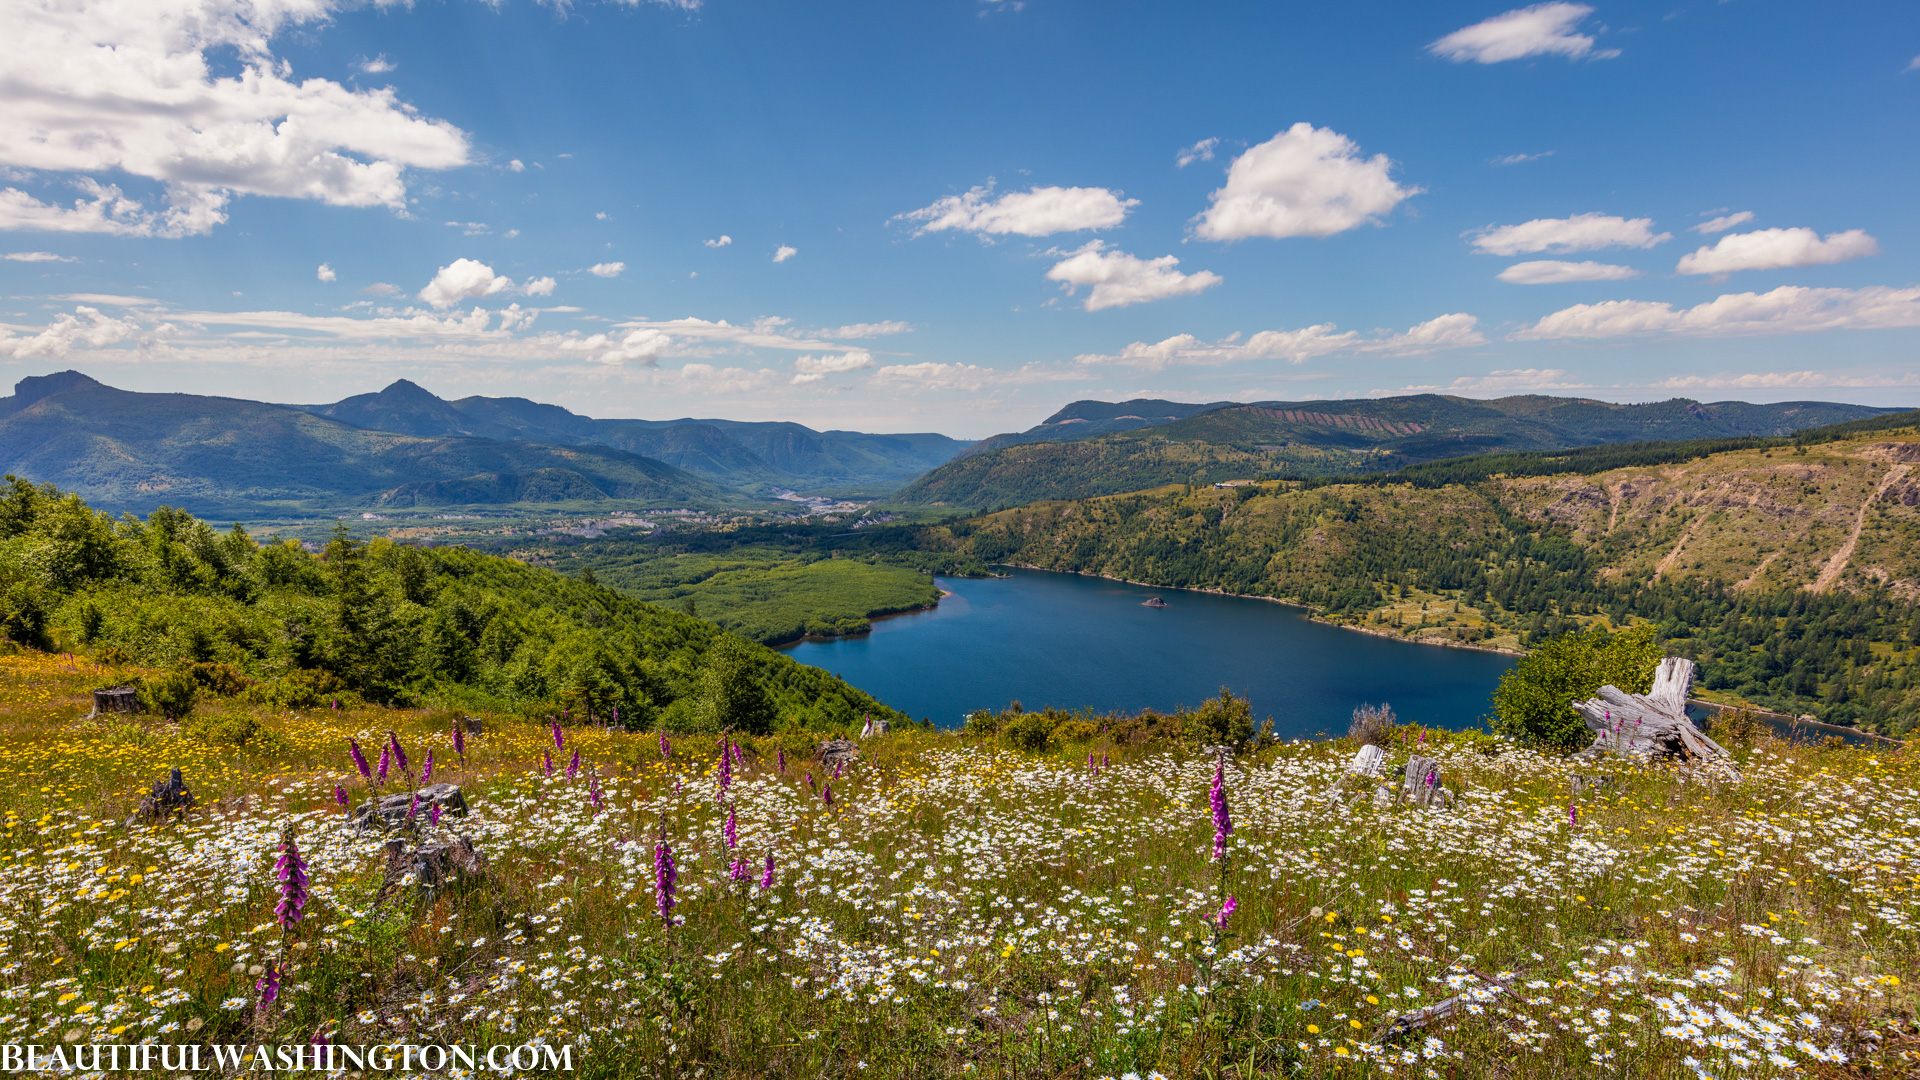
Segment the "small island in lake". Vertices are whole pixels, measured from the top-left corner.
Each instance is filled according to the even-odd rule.
[[[1164,608],[1168,606],[1164,600],[1158,596],[1153,596],[1144,601],[1142,605],[1152,608]]]

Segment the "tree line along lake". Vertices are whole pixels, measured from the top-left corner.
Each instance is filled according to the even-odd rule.
[[[1070,574],[1016,569],[998,578],[941,578],[939,584],[951,594],[930,610],[875,621],[866,636],[796,642],[785,650],[797,661],[829,670],[896,708],[945,728],[957,726],[969,711],[1020,702],[1027,708],[1136,712],[1197,705],[1224,687],[1250,700],[1256,719],[1272,718],[1276,735],[1286,738],[1345,732],[1352,709],[1363,703],[1390,703],[1404,721],[1453,729],[1476,726],[1489,709],[1489,694],[1514,658],[1490,652],[1416,644],[1315,623],[1304,610],[1259,599],[1150,587]],[[1146,606],[1157,595],[1167,606]]]

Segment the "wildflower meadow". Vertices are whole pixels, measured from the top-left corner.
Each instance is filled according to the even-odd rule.
[[[1346,740],[1272,742],[1222,760],[1177,742],[1064,744],[1036,754],[993,736],[910,731],[863,741],[851,761],[820,759],[817,734],[747,738],[608,730],[559,718],[352,707],[293,710],[215,701],[177,723],[148,716],[87,719],[88,689],[131,674],[76,656],[23,652],[1,658],[0,1028],[8,1041],[47,1045],[472,1043],[569,1047],[576,1074],[630,1077],[1700,1077],[1902,1077],[1920,1074],[1914,986],[1920,967],[1920,768],[1911,744],[1868,749],[1792,744],[1760,735],[1737,751],[1737,779],[1627,763],[1582,768],[1487,737],[1398,728],[1388,752],[1432,756],[1455,802],[1422,807],[1373,796]],[[430,880],[387,856],[396,836],[412,849],[470,841],[478,861]],[[143,791],[177,765],[198,805],[159,822],[126,820]],[[399,795],[389,829],[348,826],[368,798]]]

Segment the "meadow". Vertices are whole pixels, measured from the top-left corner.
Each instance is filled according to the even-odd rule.
[[[1379,804],[1347,770],[1349,741],[1269,743],[1222,763],[1176,741],[1105,742],[1099,733],[1019,751],[1001,735],[908,731],[865,742],[851,766],[827,768],[804,733],[751,738],[725,752],[715,735],[666,736],[483,713],[471,735],[460,712],[358,705],[295,710],[209,698],[177,724],[147,717],[87,720],[88,689],[143,673],[76,655],[21,650],[1,657],[0,1023],[9,1039],[77,1050],[96,1043],[476,1043],[569,1047],[577,1074],[613,1077],[1755,1077],[1897,1077],[1920,1071],[1913,974],[1920,969],[1920,771],[1913,742],[1881,752],[1753,739],[1737,749],[1738,779],[1655,767],[1585,767],[1610,781],[1571,796],[1571,764],[1480,735],[1397,728],[1388,753],[1432,756],[1458,799],[1450,810]],[[381,902],[386,834],[345,829],[346,806],[430,781],[461,785],[470,814],[417,813],[403,831],[417,842],[470,836],[485,869],[430,892],[405,885]],[[176,821],[124,824],[140,793],[170,766],[180,766],[200,805]],[[1399,1036],[1393,1021],[1466,993],[1451,1017]]]

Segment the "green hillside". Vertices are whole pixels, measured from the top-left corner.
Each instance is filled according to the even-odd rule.
[[[637,507],[706,507],[740,503],[742,497],[665,463],[604,446],[561,446],[460,436],[431,438],[367,430],[288,407],[218,397],[128,392],[70,373],[22,380],[13,397],[0,401],[0,469],[75,492],[105,510],[143,512],[161,503],[224,517],[310,512],[337,508],[621,502]]]
[[[890,501],[903,506],[996,507],[1047,499],[1083,498],[1173,483],[1203,483],[1264,476],[1338,477],[1386,471],[1426,461],[1490,453],[1558,449],[1622,442],[1782,436],[1813,427],[1877,416],[1890,410],[1834,403],[1804,402],[1759,405],[1737,402],[1705,404],[1684,399],[1632,405],[1540,396],[1523,396],[1483,401],[1438,394],[1354,401],[1230,403],[1174,408],[1163,402],[1076,403],[1025,434],[995,437],[896,493]]]
[[[1771,708],[1897,733],[1920,721],[1920,487],[1920,429],[1908,428],[1763,443],[1736,450],[1717,443],[1606,447],[1580,453],[1464,459],[1361,482],[1278,482],[1228,489],[1175,487],[1076,501],[1047,501],[921,532],[920,547],[955,559],[1091,573],[1167,586],[1218,589],[1309,604],[1331,620],[1380,633],[1424,640],[1518,648],[1585,626],[1655,622],[1668,650],[1700,661],[1703,690]]]
[[[423,549],[377,540],[367,546],[339,536],[317,557],[293,542],[256,542],[238,527],[223,535],[183,512],[162,508],[143,521],[114,520],[73,496],[11,479],[0,495],[0,631],[8,640],[42,649],[84,648],[96,656],[161,667],[199,666],[201,681],[266,702],[303,708],[344,696],[390,703],[420,702],[494,708],[533,714],[568,708],[580,717],[669,730],[846,726],[866,712],[898,718],[899,714],[822,670],[801,665],[684,614],[548,570],[462,548]]]

